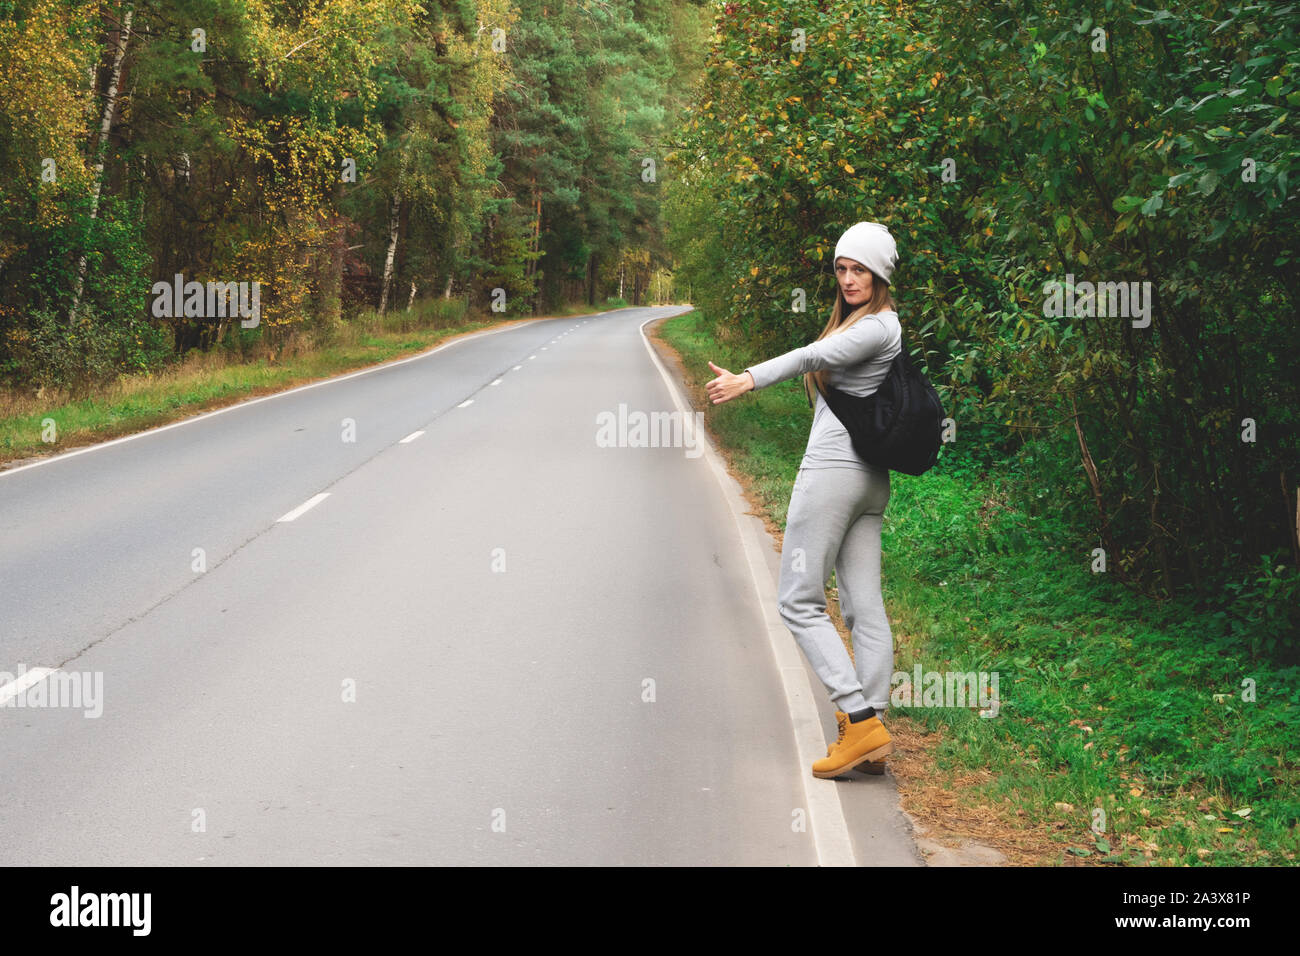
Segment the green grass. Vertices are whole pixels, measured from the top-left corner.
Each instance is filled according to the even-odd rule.
[[[942,742],[931,756],[938,769],[988,768],[989,782],[962,794],[973,802],[1021,810],[1024,827],[1055,827],[1062,863],[1067,853],[1099,862],[1140,865],[1291,865],[1300,846],[1300,801],[1293,750],[1300,733],[1300,669],[1261,663],[1225,611],[1201,614],[1172,602],[1161,605],[1130,593],[1109,574],[1091,571],[1093,542],[1079,520],[1088,492],[1066,445],[1031,447],[987,471],[944,451],[937,467],[922,477],[893,474],[883,534],[885,596],[896,640],[895,671],[981,671],[999,674],[999,713],[982,719],[974,708],[899,707],[924,730],[942,729]],[[807,440],[811,414],[797,378],[704,410],[709,426],[738,469],[750,476],[774,521],[782,527],[792,483]],[[697,311],[662,323],[659,334],[676,348],[695,384],[712,379],[708,360],[734,372],[769,357],[730,351],[716,342]],[[1254,701],[1243,700],[1243,681],[1254,681]]]

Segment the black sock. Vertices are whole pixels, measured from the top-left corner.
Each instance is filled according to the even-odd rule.
[[[849,715],[851,723],[856,723],[878,715],[873,706],[869,706],[864,710],[851,713]]]

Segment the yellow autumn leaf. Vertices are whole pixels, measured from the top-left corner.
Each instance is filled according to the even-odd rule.
[[[847,173],[851,175],[855,174],[855,169],[852,165],[845,163],[844,168]]]

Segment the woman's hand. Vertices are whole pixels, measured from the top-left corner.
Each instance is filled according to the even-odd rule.
[[[746,371],[737,376],[719,367],[710,361],[709,366],[717,374],[716,378],[706,383],[706,389],[712,404],[718,404],[728,401],[754,388],[754,382],[751,374]]]

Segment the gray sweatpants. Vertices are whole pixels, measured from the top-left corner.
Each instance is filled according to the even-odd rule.
[[[888,704],[893,661],[893,640],[880,589],[882,516],[890,495],[889,470],[868,465],[866,469],[834,468],[799,469],[788,508],[778,592],[780,614],[839,711],[852,712],[871,706],[883,712]],[[854,655],[851,659],[826,611],[825,587],[834,566],[842,616],[851,633]]]

